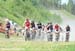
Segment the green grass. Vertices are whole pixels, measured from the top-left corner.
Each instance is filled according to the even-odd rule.
[[[49,10],[44,7],[46,6],[42,6],[42,3],[41,5],[40,0],[0,0],[0,16],[1,18],[6,17],[13,21],[17,22],[18,24],[22,25],[25,19],[28,18],[37,22],[39,21],[44,23],[51,22],[61,23],[62,20],[61,20],[60,16],[53,14],[52,14],[48,11]]]
[[[8,49],[8,51],[10,51],[11,49],[11,51],[15,50],[16,51],[18,48],[19,50],[17,51],[74,51],[75,49],[75,42],[56,42],[58,43],[54,42],[43,42],[45,41],[41,42],[34,42],[30,41],[26,42],[24,41],[20,41],[14,40],[16,41],[6,40],[1,40],[0,43],[0,48]],[[2,49],[2,51],[3,51],[3,50]]]
[[[24,41],[24,39],[20,39],[20,38],[15,36],[9,39],[6,39],[3,34],[0,34],[0,51],[75,51],[75,42],[54,42],[40,41]],[[16,37],[16,38],[15,39],[15,37]],[[22,37],[21,36],[21,38],[22,38]]]

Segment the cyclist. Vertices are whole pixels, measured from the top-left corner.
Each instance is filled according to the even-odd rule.
[[[37,25],[38,29],[38,37],[41,38],[41,34],[42,28],[42,23],[40,21]]]
[[[66,27],[66,42],[70,41],[69,40],[70,32],[70,26],[68,24]]]
[[[6,32],[7,36],[6,34],[7,38],[10,38],[10,28],[11,26],[9,21],[7,21],[6,26]]]
[[[48,33],[48,41],[52,41],[53,39],[53,24],[52,23],[48,23],[47,27]]]
[[[26,19],[25,23],[24,21],[24,26],[26,31],[25,40],[30,40],[30,23],[29,19]]]
[[[32,40],[35,39],[36,35],[36,31],[35,22],[33,20],[31,23],[31,28]]]
[[[56,41],[59,41],[60,33],[60,27],[57,23],[54,28],[55,28],[55,32],[56,38],[55,37]]]

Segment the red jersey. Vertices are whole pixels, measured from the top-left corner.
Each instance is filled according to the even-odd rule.
[[[25,26],[28,30],[30,27],[30,22],[28,21],[25,22]]]
[[[55,25],[55,30],[58,31],[59,29],[59,25]]]

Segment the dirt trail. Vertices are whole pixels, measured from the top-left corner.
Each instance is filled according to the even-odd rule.
[[[70,25],[71,28],[71,33],[70,33],[70,41],[75,41],[75,19],[70,19],[69,16],[67,16],[66,14],[62,13],[60,10],[50,10],[53,13],[57,14],[56,14],[61,16],[63,22],[62,22],[61,26],[63,27],[64,30],[66,25]],[[64,36],[64,37],[66,37]],[[64,34],[63,34],[64,35]]]

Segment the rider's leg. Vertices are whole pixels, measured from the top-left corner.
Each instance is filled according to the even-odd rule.
[[[26,30],[26,39],[29,40],[30,40],[30,30]]]
[[[32,34],[32,39],[35,39],[36,35],[36,31],[34,30]]]
[[[69,40],[69,36],[70,35],[66,34],[66,42],[70,41]]]
[[[59,41],[59,33],[56,33],[56,41]]]
[[[38,39],[40,39],[41,35],[41,29],[38,29]]]
[[[50,41],[53,41],[53,36],[54,35],[50,34]]]
[[[8,28],[6,33],[8,34],[6,35],[8,39],[9,37],[10,39],[9,33],[10,29]]]

